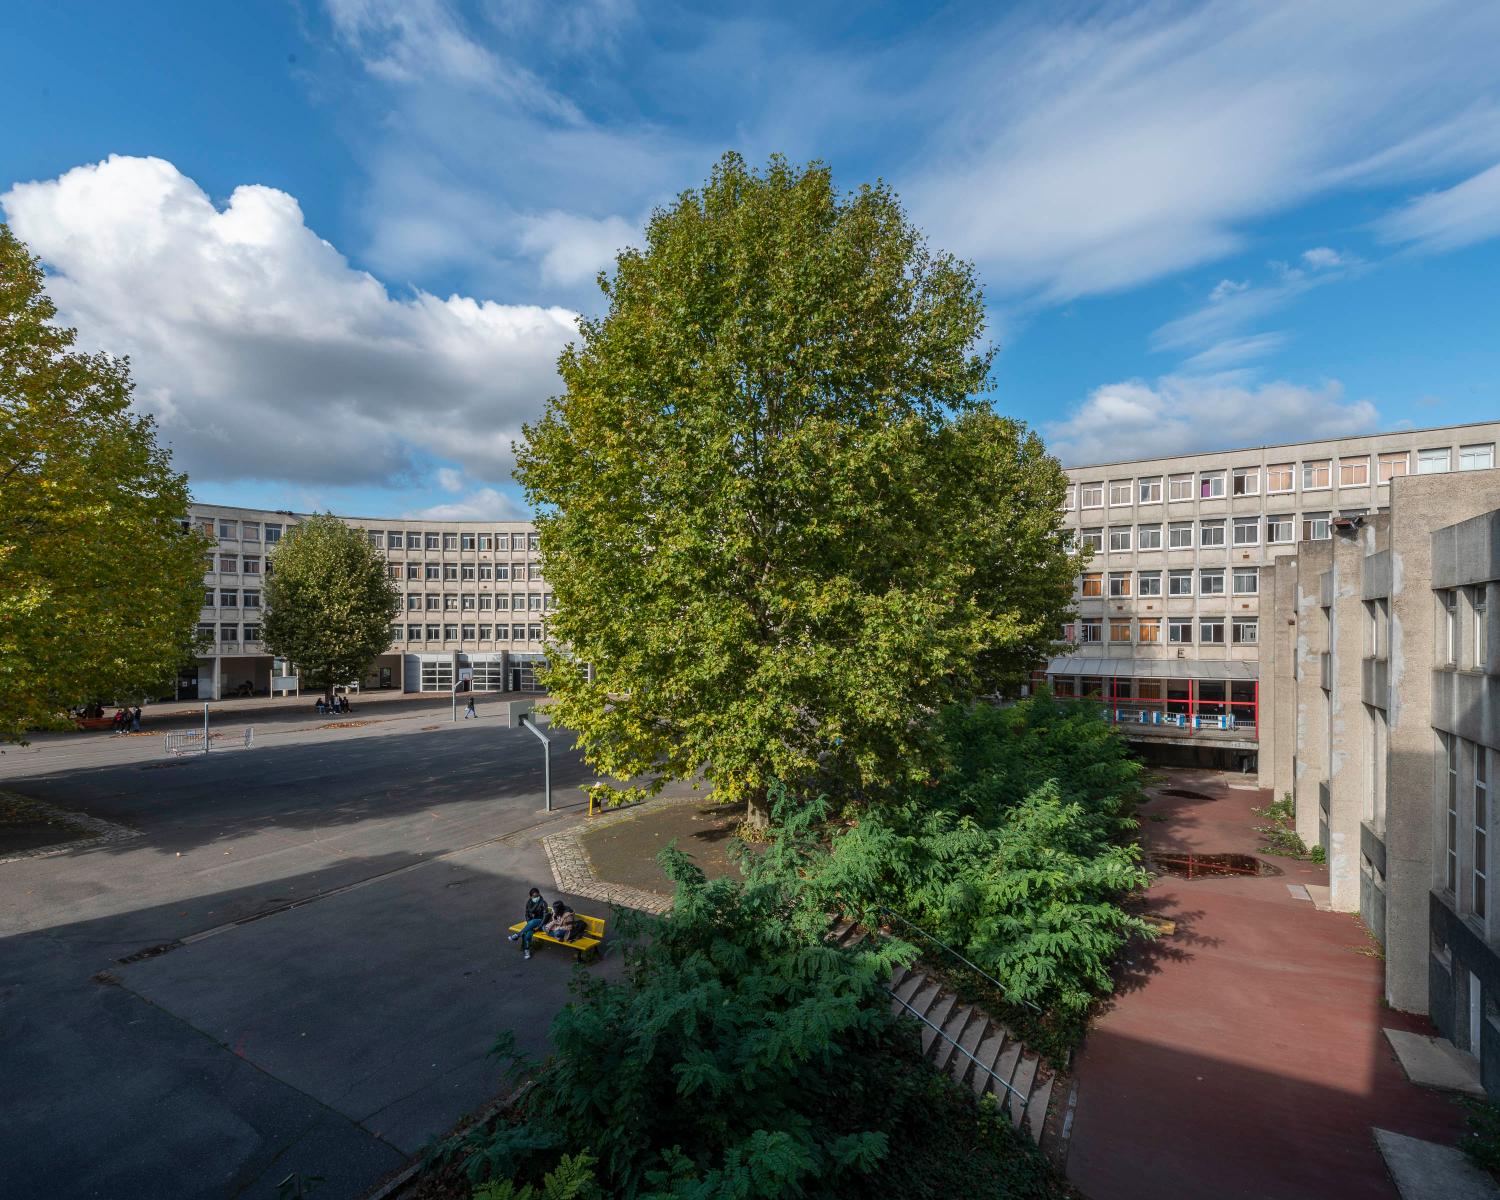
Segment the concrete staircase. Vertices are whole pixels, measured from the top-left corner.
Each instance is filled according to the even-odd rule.
[[[893,1013],[921,1022],[921,1044],[929,1060],[961,1085],[971,1086],[977,1096],[993,1093],[1001,1112],[1017,1128],[1023,1127],[1035,1143],[1040,1143],[1056,1079],[1055,1072],[1003,1025],[977,1006],[964,1003],[938,980],[918,968],[896,967],[888,987]],[[852,948],[864,940],[867,932],[849,921],[837,921],[827,938],[832,944]]]

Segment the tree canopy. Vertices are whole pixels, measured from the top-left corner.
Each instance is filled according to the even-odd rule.
[[[262,637],[269,650],[296,663],[305,687],[331,692],[333,686],[362,678],[376,657],[390,645],[390,624],[399,610],[401,598],[387,578],[387,562],[362,533],[328,513],[310,517],[286,532],[269,561],[270,572],[265,585]]]
[[[707,184],[652,215],[643,249],[626,249],[600,283],[609,307],[559,359],[565,388],[518,446],[518,475],[537,511],[548,578],[559,603],[548,636],[567,652],[554,654],[549,679],[557,714],[598,769],[652,786],[701,772],[724,798],[761,804],[772,779],[850,791],[928,775],[938,747],[922,714],[1013,681],[1043,655],[1067,611],[1075,568],[1058,518],[1066,479],[1036,436],[986,403],[991,350],[981,344],[985,305],[971,266],[928,247],[884,184],[837,192],[827,167],[773,160],[758,174],[732,153],[720,161]]]
[[[168,689],[176,671],[191,655],[208,543],[183,527],[190,500],[186,477],[171,469],[170,452],[158,445],[153,419],[131,410],[132,384],[127,359],[75,350],[76,331],[55,324],[56,308],[45,293],[42,266],[4,224],[0,224],[0,741],[20,740],[28,729],[55,725],[64,709],[87,702],[140,700]]]

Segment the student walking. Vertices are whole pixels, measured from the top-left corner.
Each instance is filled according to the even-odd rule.
[[[550,908],[537,888],[533,887],[530,891],[526,902],[524,916],[525,924],[520,931],[510,934],[508,940],[515,942],[519,940],[525,959],[531,959],[531,940],[536,931],[542,928],[550,916]]]
[[[131,731],[136,733],[141,732],[141,722],[142,712],[141,707],[137,706],[132,709],[130,723]]]
[[[468,699],[464,715],[464,719],[468,720],[471,716],[477,719],[477,711],[474,697],[471,695]]]

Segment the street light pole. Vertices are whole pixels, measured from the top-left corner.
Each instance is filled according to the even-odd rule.
[[[550,739],[542,733],[532,720],[527,719],[533,714],[527,713],[522,713],[519,718],[520,724],[527,729],[544,744],[544,774],[545,810],[549,814],[552,810],[550,780]]]

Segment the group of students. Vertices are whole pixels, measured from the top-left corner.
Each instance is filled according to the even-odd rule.
[[[112,729],[114,733],[141,732],[142,709],[137,705],[134,709],[123,707],[117,709],[112,719]]]
[[[549,908],[538,888],[531,888],[525,906],[523,929],[509,935],[510,942],[519,942],[525,958],[531,959],[531,938],[539,931],[564,942],[573,940],[582,930],[583,924],[577,913],[572,910],[561,899]]]
[[[315,703],[315,711],[320,716],[329,714],[340,715],[353,711],[346,696],[336,694],[332,699],[331,704],[326,703],[323,697],[319,696]]]

